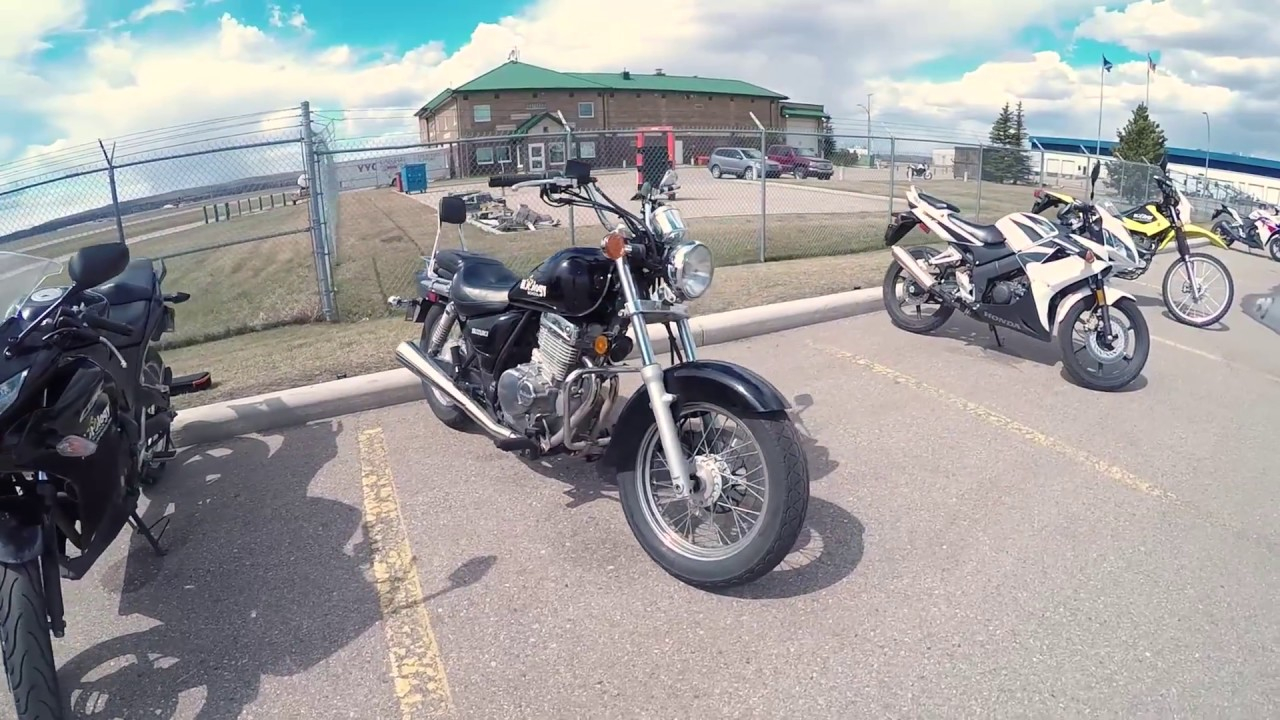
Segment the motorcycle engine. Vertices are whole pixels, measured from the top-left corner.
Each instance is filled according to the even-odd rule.
[[[999,281],[993,284],[989,292],[990,301],[994,304],[1009,305],[1024,295],[1028,289],[1028,285],[1025,279],[1009,281]]]
[[[530,361],[513,367],[502,373],[497,384],[497,401],[505,422],[515,431],[528,434],[531,429],[540,429],[549,434],[554,433],[564,421],[557,413],[557,401],[562,384],[570,372],[581,363],[586,343],[595,337],[596,333],[587,332],[564,317],[548,313],[541,316],[537,345],[532,352]]]

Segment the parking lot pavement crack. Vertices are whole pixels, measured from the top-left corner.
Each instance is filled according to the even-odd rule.
[[[432,629],[424,595],[405,527],[390,467],[385,437],[380,426],[360,431],[358,439],[365,516],[364,529],[372,551],[374,581],[381,609],[394,689],[401,708],[403,720],[452,714],[453,705],[440,648]]]
[[[1169,491],[1073,446],[983,406],[928,384],[913,377],[863,357],[849,352],[809,341],[809,345],[815,349],[839,358],[853,365],[935,398],[993,426],[1020,436],[1032,443],[1097,471],[1100,475],[1121,485],[1149,496],[1181,505],[1180,499]]]

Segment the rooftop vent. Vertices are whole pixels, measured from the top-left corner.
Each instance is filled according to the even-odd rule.
[[[631,78],[631,74],[628,70],[624,69],[621,74],[623,79],[626,80],[630,80]]]
[[[662,68],[656,68],[654,74],[658,76],[662,76],[665,74]]]

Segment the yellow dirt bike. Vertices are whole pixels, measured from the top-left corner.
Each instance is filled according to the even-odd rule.
[[[1228,312],[1234,297],[1234,281],[1225,264],[1209,253],[1191,252],[1189,238],[1206,239],[1215,246],[1226,250],[1227,243],[1214,232],[1187,222],[1191,215],[1191,206],[1187,197],[1169,181],[1167,175],[1167,160],[1161,160],[1161,175],[1154,177],[1162,198],[1122,212],[1110,211],[1119,215],[1139,251],[1139,262],[1136,267],[1115,272],[1116,277],[1133,281],[1147,272],[1155,255],[1175,240],[1179,257],[1166,272],[1161,286],[1164,303],[1171,316],[1179,322],[1196,327],[1206,327],[1220,321]],[[1037,214],[1058,206],[1058,222],[1069,227],[1075,227],[1083,223],[1079,202],[1073,196],[1038,188],[1032,212]],[[1173,290],[1181,290],[1184,300],[1175,302]]]

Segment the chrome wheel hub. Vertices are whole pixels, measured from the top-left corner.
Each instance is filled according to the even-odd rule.
[[[703,511],[711,511],[720,499],[724,488],[723,479],[730,472],[727,464],[716,455],[706,454],[695,456],[693,460],[693,469],[696,476],[696,481],[689,497],[690,503],[696,513]]]

